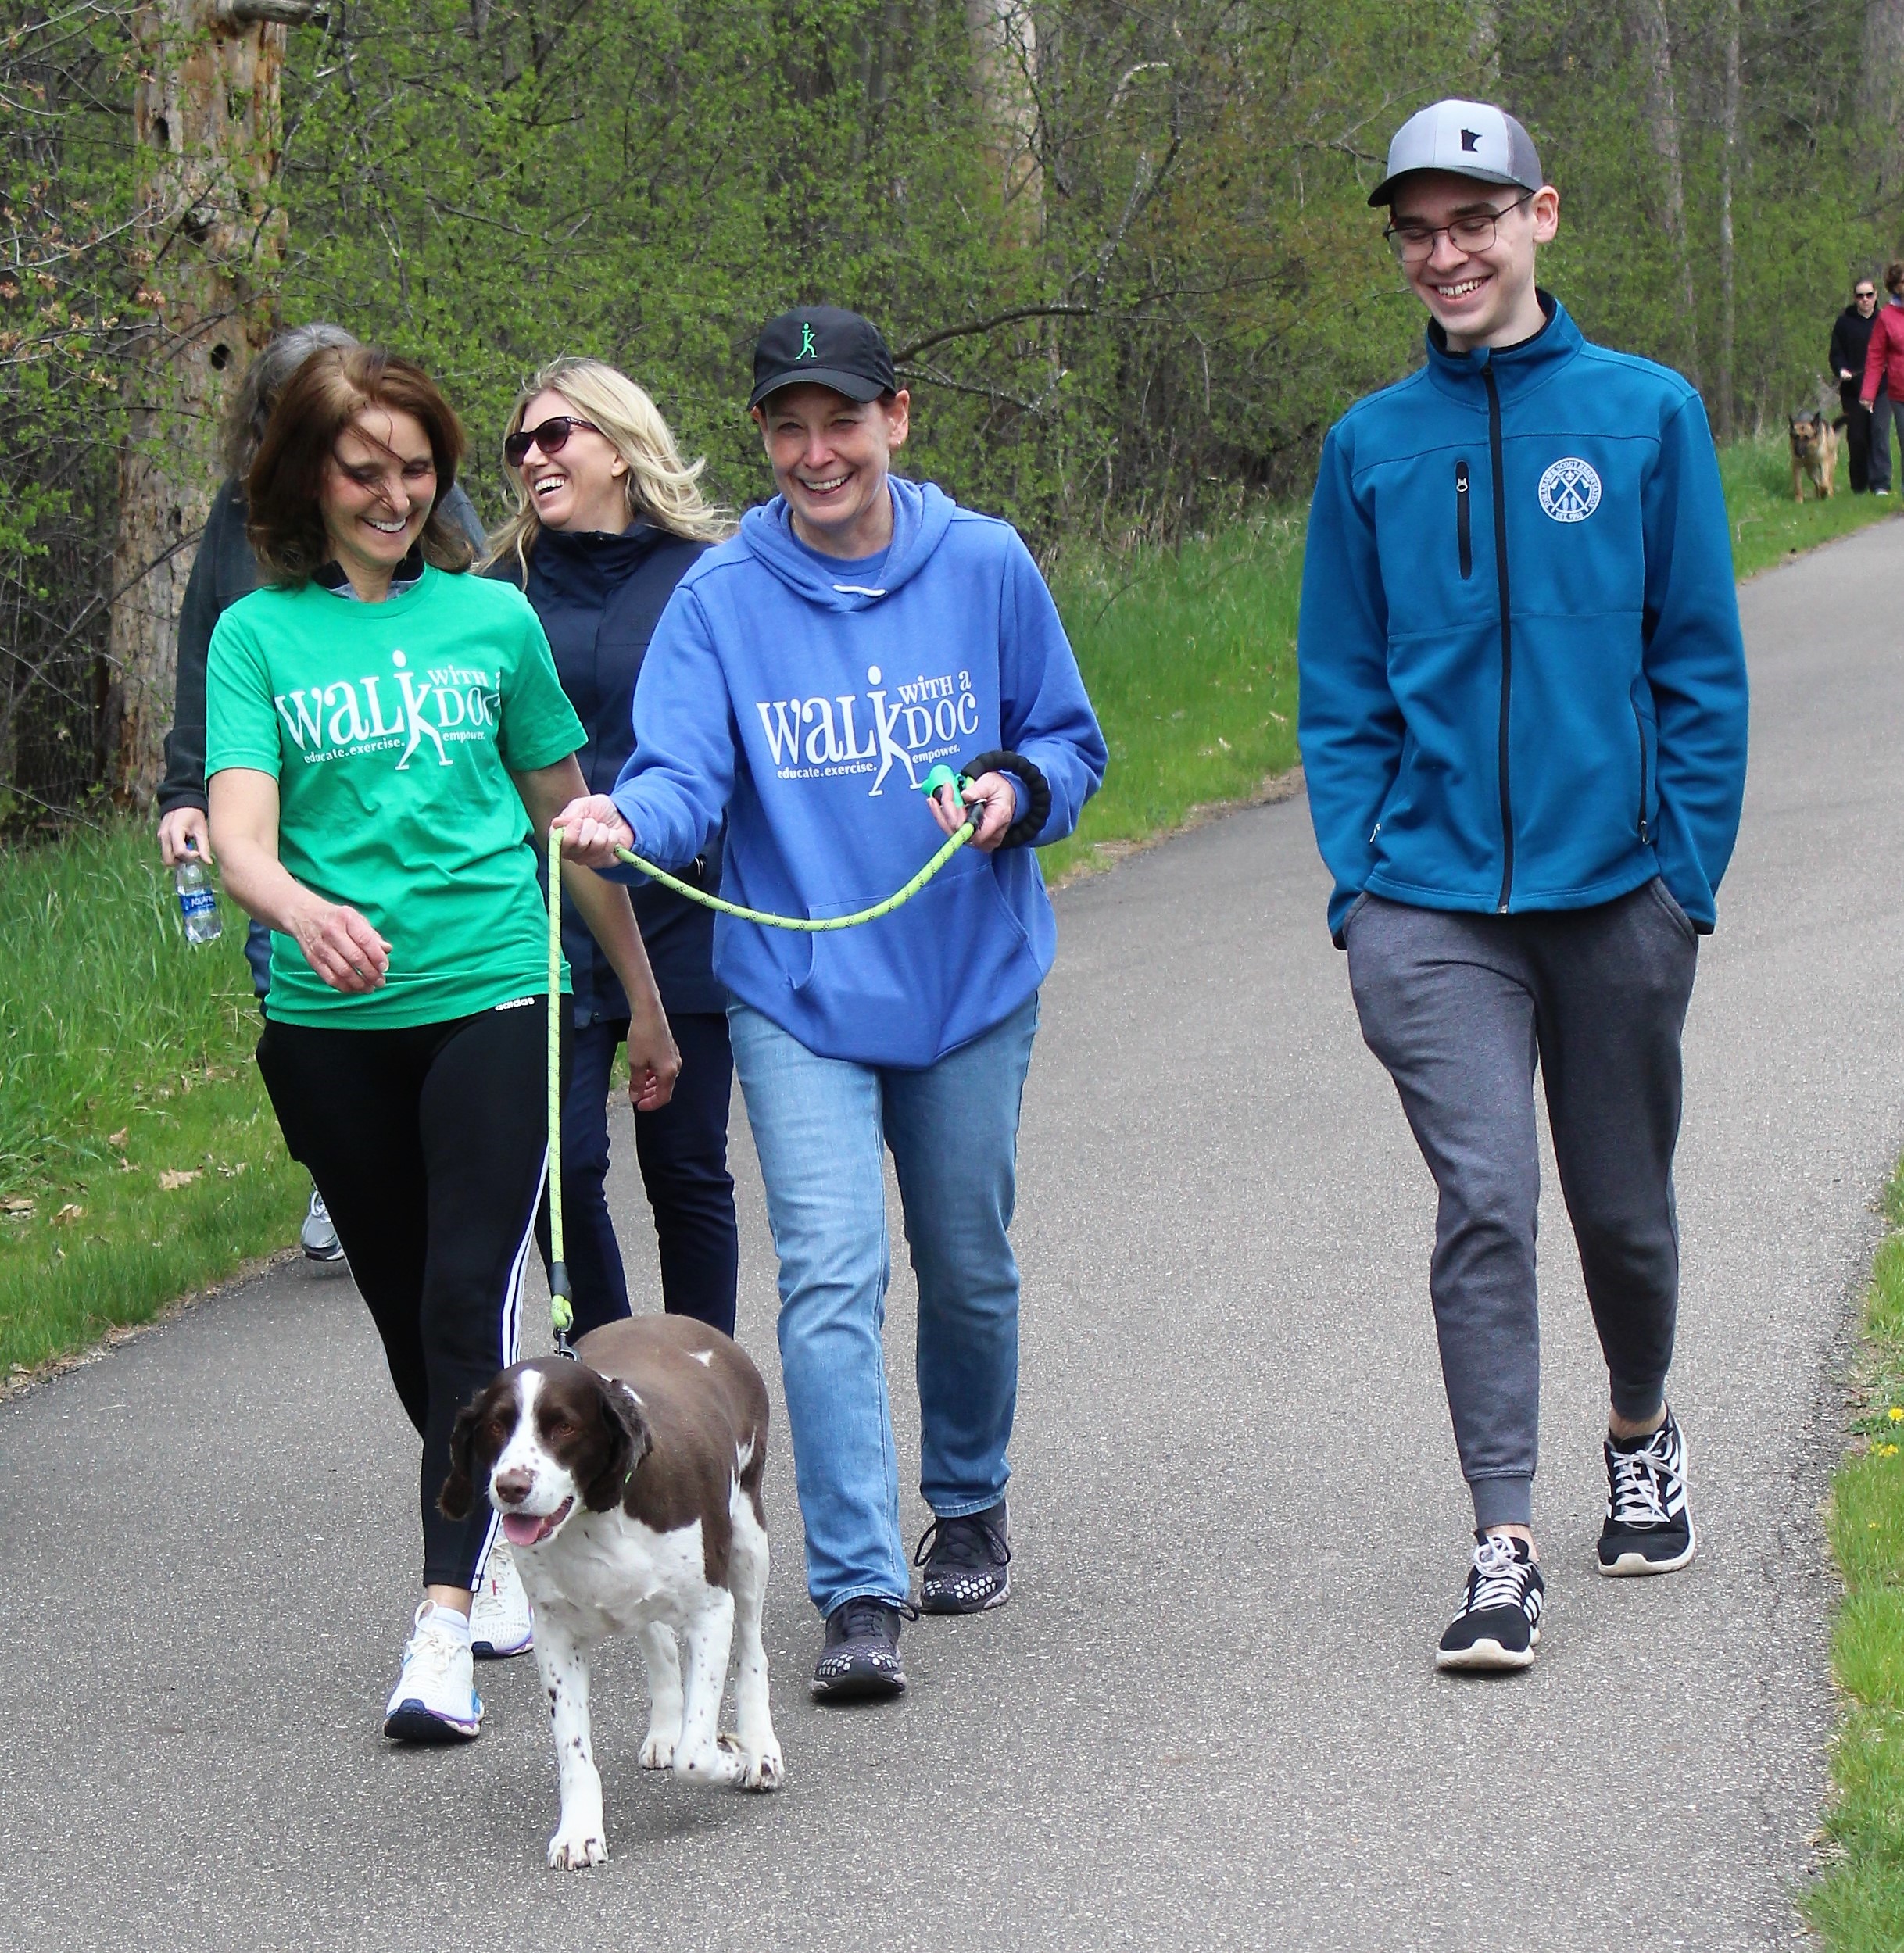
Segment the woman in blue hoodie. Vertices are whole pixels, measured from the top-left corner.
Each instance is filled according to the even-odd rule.
[[[918,1287],[922,1495],[935,1518],[918,1549],[922,1610],[968,1613],[1001,1604],[1009,1591],[1006,1454],[1016,1400],[1019,1277],[1009,1244],[1019,1108],[1056,925],[1031,846],[1068,835],[1102,776],[1107,752],[1050,595],[1015,531],[889,473],[908,429],[909,402],[876,329],[857,314],[819,306],[770,320],[756,345],[751,402],[780,493],[685,575],[660,621],[635,694],[635,750],[610,796],[579,799],[560,818],[579,861],[610,867],[618,845],[667,866],[693,860],[726,820],[725,893],[744,906],[813,918],[853,913],[898,887],[969,812],[977,834],[915,900],[877,924],[821,936],[719,919],[714,946],[780,1264],[779,1345],[807,1543],[808,1590],[827,1624],[813,1689],[821,1699],[899,1694],[906,1685],[897,1644],[909,1586],[881,1336],[889,1271],[882,1152],[893,1154]],[[943,760],[972,775],[963,810],[914,798],[932,764]]]
[[[630,703],[655,624],[683,574],[732,524],[700,493],[700,463],[684,463],[670,429],[647,393],[614,367],[592,359],[565,356],[539,372],[520,395],[509,420],[503,452],[518,483],[517,508],[489,549],[490,572],[523,588],[549,640],[560,679],[588,735],[578,758],[591,789],[607,791],[634,747]],[[669,1105],[635,1118],[637,1160],[654,1220],[665,1311],[694,1316],[731,1336],[735,1323],[739,1236],[726,1149],[732,1071],[723,991],[712,970],[712,914],[658,884],[634,890],[635,913],[683,1065]],[[622,1261],[603,1187],[610,1154],[607,1108],[610,1068],[629,1028],[630,1007],[615,973],[573,910],[564,916],[564,946],[574,985],[571,1077],[563,1107],[562,1157],[567,1253],[578,1334],[631,1312]],[[718,833],[699,853],[691,878],[711,892],[720,885]]]

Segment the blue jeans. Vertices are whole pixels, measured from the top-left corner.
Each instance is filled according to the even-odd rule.
[[[1015,1203],[1017,1126],[1039,1011],[1036,995],[987,1033],[922,1070],[880,1068],[820,1057],[754,1009],[730,1005],[729,1032],[759,1159],[779,1267],[778,1340],[805,1538],[809,1595],[824,1615],[859,1595],[903,1601],[911,1583],[900,1523],[898,1479],[882,1340],[890,1268],[883,1175],[883,1150],[893,1152],[919,1297],[916,1372],[922,1419],[921,1493],[936,1515],[950,1518],[988,1509],[1004,1495],[1017,1391],[1019,1280],[1007,1236]]]

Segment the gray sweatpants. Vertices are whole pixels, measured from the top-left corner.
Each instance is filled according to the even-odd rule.
[[[1678,1241],[1671,1173],[1681,1111],[1680,1035],[1694,980],[1698,945],[1691,923],[1657,879],[1616,901],[1587,909],[1501,917],[1416,909],[1365,894],[1351,910],[1344,931],[1351,986],[1365,1042],[1388,1070],[1441,1196],[1430,1286],[1457,1446],[1479,1526],[1530,1522],[1537,1455],[1539,1367],[1535,1248],[1540,1174],[1533,1086],[1537,1062],[1543,1076],[1559,1171],[1618,1415],[1638,1422],[1659,1410],[1673,1350],[1678,1286]]]

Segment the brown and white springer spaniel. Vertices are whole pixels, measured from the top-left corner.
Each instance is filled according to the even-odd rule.
[[[640,1763],[699,1783],[778,1789],[784,1767],[771,1719],[761,1624],[770,1560],[761,1495],[769,1402],[757,1368],[731,1339],[691,1318],[659,1315],[614,1322],[580,1339],[574,1361],[548,1357],[507,1368],[458,1415],[440,1507],[452,1518],[467,1515],[481,1486],[499,1514],[535,1613],[535,1658],[550,1705],[559,1781],[560,1818],[547,1851],[550,1866],[578,1869],[607,1858],[601,1783],[591,1754],[589,1651],[609,1635],[634,1631],[647,1666],[651,1713]],[[731,1647],[739,1639],[734,1736],[718,1729]]]

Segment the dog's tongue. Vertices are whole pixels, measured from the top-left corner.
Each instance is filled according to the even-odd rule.
[[[547,1526],[546,1516],[512,1513],[503,1516],[502,1529],[506,1538],[512,1545],[526,1547],[538,1543]]]

